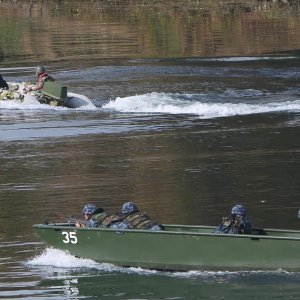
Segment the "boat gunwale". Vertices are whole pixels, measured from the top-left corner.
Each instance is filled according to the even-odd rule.
[[[211,233],[191,231],[184,231],[169,230],[155,231],[135,229],[117,229],[101,227],[93,228],[79,227],[71,226],[66,223],[50,223],[48,224],[34,224],[32,228],[43,229],[54,229],[58,228],[63,229],[85,231],[98,231],[122,233],[135,233],[140,234],[144,233],[151,234],[162,234],[177,235],[200,236],[222,237],[225,238],[248,238],[254,240],[264,239],[269,240],[269,239],[276,240],[291,240],[300,241],[300,230],[278,229],[274,229],[266,228],[262,229],[256,228],[252,229],[255,231],[262,231],[266,233],[271,232],[299,234],[299,237],[286,236],[282,236],[262,234],[233,234]],[[194,228],[205,229],[214,229],[214,226],[188,225],[164,224],[164,226],[169,227],[189,228],[190,229]]]

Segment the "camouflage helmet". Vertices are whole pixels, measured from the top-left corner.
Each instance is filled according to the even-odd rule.
[[[245,216],[246,214],[246,207],[240,204],[233,206],[231,210],[231,215],[238,215]]]
[[[83,207],[82,214],[85,214],[92,215],[97,209],[96,205],[92,204],[87,204]]]
[[[46,68],[44,66],[40,65],[39,64],[36,68],[36,74],[39,75],[45,72],[46,72]]]
[[[139,211],[136,205],[132,202],[127,202],[123,204],[122,211],[123,214],[127,214],[135,212],[138,212]]]

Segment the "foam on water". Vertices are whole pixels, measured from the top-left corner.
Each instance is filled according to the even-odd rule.
[[[279,274],[291,274],[283,270],[271,271],[268,272],[264,271],[198,271],[175,272],[152,270],[135,267],[128,268],[115,266],[116,265],[105,263],[99,263],[89,259],[77,258],[64,251],[52,248],[47,248],[39,255],[27,261],[25,264],[30,267],[35,268],[40,268],[50,273],[57,273],[61,274],[68,273],[71,271],[87,270],[105,272],[114,272],[131,274],[150,275],[160,275],[183,278],[205,278],[226,277],[241,276],[266,273]]]
[[[90,105],[82,106],[78,108],[70,108],[59,106],[52,106],[45,104],[40,103],[35,101],[31,101],[31,99],[28,99],[28,101],[21,102],[17,100],[0,101],[0,109],[15,110],[20,110],[24,111],[33,110],[37,111],[40,110],[47,111],[45,110],[52,111],[69,111],[67,110],[74,111],[86,111],[84,110],[90,111],[94,111],[98,109],[93,105]]]
[[[32,267],[39,267],[45,268],[49,271],[53,270],[63,272],[63,271],[68,272],[71,270],[84,270],[88,269],[106,272],[135,273],[148,274],[154,274],[158,272],[154,270],[149,270],[138,268],[125,268],[106,263],[99,263],[89,259],[78,258],[64,251],[52,248],[47,248],[39,255],[27,261],[25,265]]]
[[[37,103],[29,101],[27,102],[20,102],[16,100],[4,101],[0,101],[0,108],[11,110],[25,110],[74,111],[96,111],[108,113],[169,114],[185,114],[196,115],[203,119],[222,117],[228,117],[236,115],[244,115],[289,111],[300,111],[300,100],[272,101],[259,100],[262,96],[262,91],[246,90],[241,92],[231,91],[227,91],[221,94],[186,94],[156,93],[156,92],[140,95],[131,96],[122,98],[118,97],[114,100],[109,101],[100,108],[93,105],[89,105],[78,108],[54,107],[44,104]]]
[[[226,101],[218,102],[207,100],[204,95],[186,95],[183,97],[177,94],[155,93],[150,93],[148,94],[140,95],[121,98],[117,98],[103,106],[101,109],[113,111],[131,113],[156,113],[179,114],[190,114],[197,115],[201,118],[210,118],[231,116],[238,115],[245,115],[261,113],[265,113],[283,111],[300,111],[300,100],[272,102],[261,104],[253,104],[244,102],[238,103],[234,103],[230,102],[230,96]]]

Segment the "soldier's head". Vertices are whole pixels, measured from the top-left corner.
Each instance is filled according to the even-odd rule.
[[[244,206],[240,204],[233,206],[231,210],[231,215],[234,216],[244,216],[242,217],[246,216],[247,211],[245,206]]]
[[[36,68],[36,75],[39,76],[41,74],[46,72],[46,68],[44,66],[40,65],[39,64]]]
[[[136,207],[135,203],[131,202],[127,202],[123,204],[122,211],[123,214],[129,214],[134,212],[138,212],[139,211],[137,205]]]
[[[97,211],[97,208],[95,204],[86,204],[83,208],[82,213],[87,221],[88,220],[89,220],[93,214]]]
[[[104,210],[102,208],[98,208],[95,204],[87,204],[83,207],[82,214],[83,214],[85,219],[88,220],[94,215],[94,214],[103,212]]]

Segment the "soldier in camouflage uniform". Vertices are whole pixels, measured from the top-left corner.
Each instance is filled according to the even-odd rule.
[[[45,67],[40,65],[41,66],[37,66],[36,69],[37,81],[35,85],[30,85],[25,88],[25,92],[36,91],[37,91],[43,88],[45,82],[48,81],[54,81],[54,78],[49,75]]]
[[[232,207],[229,217],[224,217],[222,222],[220,226],[217,227],[214,231],[214,233],[229,234],[251,234],[251,225],[247,217],[246,213],[246,209],[243,205],[239,204]]]
[[[158,231],[163,230],[163,226],[158,224],[150,219],[150,218],[146,213],[142,212],[140,212],[136,205],[132,202],[125,202],[122,208],[123,220],[128,222],[130,225],[132,229],[138,229],[147,230]]]
[[[109,215],[101,208],[97,208],[96,205],[92,204],[86,204],[83,209],[82,213],[85,217],[85,222],[84,223],[79,221],[76,222],[75,226],[78,227],[103,227],[115,229],[126,229],[130,228],[129,224],[128,223],[123,221],[119,216],[115,215]]]

